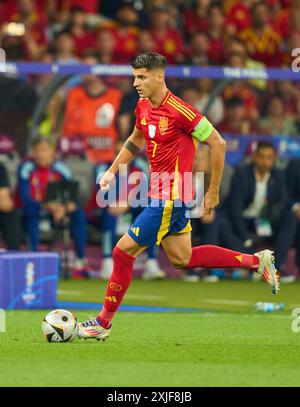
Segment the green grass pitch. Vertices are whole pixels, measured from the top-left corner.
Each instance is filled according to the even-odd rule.
[[[254,283],[246,281],[226,281],[213,284],[201,282],[192,284],[179,281],[147,282],[135,280],[129,290],[123,304],[142,305],[152,305],[164,307],[195,307],[199,312],[119,312],[115,317],[110,338],[105,342],[75,340],[71,343],[49,344],[43,339],[40,329],[42,320],[47,311],[7,311],[7,331],[0,334],[0,386],[198,386],[300,386],[300,334],[292,331],[292,309],[300,307],[299,284],[283,286],[280,295],[275,297],[264,283]],[[102,301],[106,284],[98,281],[60,281],[59,300],[83,302]],[[285,303],[285,311],[267,314],[255,312],[254,305],[256,301],[273,301]],[[79,321],[95,314],[96,311],[75,311]]]

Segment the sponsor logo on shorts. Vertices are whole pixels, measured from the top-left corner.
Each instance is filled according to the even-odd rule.
[[[117,292],[122,290],[122,286],[118,284],[112,282],[110,283],[110,287],[113,291],[117,291]]]

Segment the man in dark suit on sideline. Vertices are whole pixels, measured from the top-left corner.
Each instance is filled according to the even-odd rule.
[[[249,250],[253,251],[253,247],[263,244],[268,244],[272,245],[276,253],[277,265],[280,272],[284,275],[284,267],[289,249],[292,247],[295,236],[297,223],[295,215],[290,209],[287,196],[285,179],[284,174],[281,170],[275,168],[276,158],[276,149],[271,143],[265,142],[259,142],[251,163],[237,168],[232,180],[230,191],[226,205],[226,214],[238,239],[231,240],[232,234],[228,232],[226,239],[228,245],[237,250],[245,251]],[[299,195],[300,193],[300,181],[299,183]],[[226,229],[222,231],[226,235]]]
[[[300,158],[296,158],[298,159],[291,160],[289,164],[286,169],[286,180],[287,190],[289,202],[291,209],[295,216],[297,220],[297,228],[295,240],[296,252],[296,263],[299,273],[300,269]]]

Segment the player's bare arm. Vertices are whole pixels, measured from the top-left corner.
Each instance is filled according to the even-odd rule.
[[[224,166],[226,147],[226,142],[221,136],[215,128],[210,135],[204,142],[210,147],[210,157],[211,177],[209,187],[207,192],[204,198],[204,215],[210,214],[213,209],[219,204],[219,193],[221,180]]]
[[[138,151],[142,149],[144,145],[144,137],[142,131],[135,127],[132,133],[125,142],[119,153],[110,167],[106,172],[101,179],[99,183],[101,190],[104,191],[108,190],[110,184],[114,179],[115,175],[119,170],[119,166],[122,164],[129,164]]]

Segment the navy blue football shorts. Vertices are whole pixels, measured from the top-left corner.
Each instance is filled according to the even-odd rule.
[[[189,209],[182,201],[163,201],[154,199],[150,199],[148,205],[137,217],[128,231],[128,234],[141,246],[150,246],[154,244],[160,245],[162,239],[170,234],[180,234],[188,232],[192,230],[189,218],[185,216]],[[180,206],[177,205],[178,202]]]

